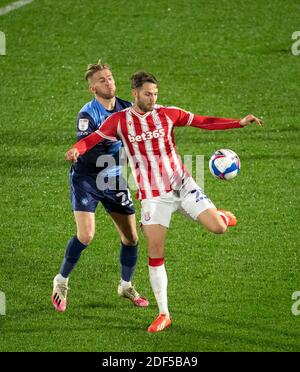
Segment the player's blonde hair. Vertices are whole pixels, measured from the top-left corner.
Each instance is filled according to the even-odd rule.
[[[104,63],[100,60],[95,64],[90,64],[88,65],[85,73],[85,78],[87,82],[96,72],[101,71],[105,69],[111,70],[110,66],[108,64]]]

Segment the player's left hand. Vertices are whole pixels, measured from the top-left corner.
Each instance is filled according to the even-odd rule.
[[[79,155],[80,155],[78,150],[76,148],[72,148],[65,154],[66,160],[76,161]]]
[[[258,125],[261,126],[263,125],[263,121],[260,119],[251,114],[248,115],[242,119],[240,121],[240,125],[245,126],[246,126],[254,122]]]

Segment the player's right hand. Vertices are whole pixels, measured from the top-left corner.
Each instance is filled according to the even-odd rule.
[[[261,126],[263,125],[263,121],[260,119],[251,114],[247,115],[247,116],[240,120],[240,125],[244,126],[243,127],[255,122],[257,125]]]
[[[72,148],[65,154],[66,160],[75,161],[76,161],[79,155],[80,155],[78,150],[76,148]]]

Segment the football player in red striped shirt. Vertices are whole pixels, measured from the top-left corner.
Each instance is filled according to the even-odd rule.
[[[76,161],[78,157],[91,149],[98,143],[106,139],[113,141],[122,139],[138,189],[137,197],[141,200],[141,219],[142,229],[148,244],[150,282],[159,308],[159,315],[148,328],[148,332],[156,332],[161,331],[169,327],[172,321],[168,310],[167,289],[167,276],[164,263],[164,244],[173,211],[179,211],[201,224],[210,231],[217,234],[224,234],[228,226],[233,226],[237,223],[235,216],[229,212],[218,210],[185,169],[176,151],[176,145],[174,139],[174,127],[194,127],[210,130],[223,130],[235,128],[241,128],[252,123],[262,124],[261,120],[252,115],[248,115],[242,119],[230,119],[196,115],[176,107],[167,107],[156,105],[158,90],[158,82],[152,74],[142,71],[134,74],[131,79],[134,105],[110,116],[97,131],[76,143],[66,154],[66,159]]]

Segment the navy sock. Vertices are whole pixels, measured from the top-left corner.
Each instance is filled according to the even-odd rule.
[[[131,281],[135,268],[137,260],[137,256],[138,244],[132,246],[126,245],[121,242],[120,256],[121,270],[121,277],[123,280],[128,282]]]
[[[60,269],[60,273],[63,277],[67,278],[71,272],[74,268],[80,257],[82,252],[82,251],[88,246],[83,244],[78,240],[77,236],[75,236],[68,242],[65,254],[65,256]]]

